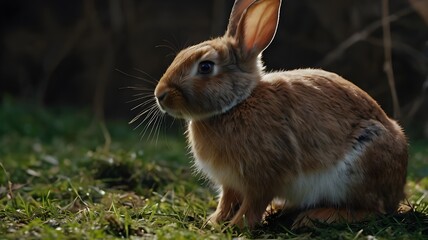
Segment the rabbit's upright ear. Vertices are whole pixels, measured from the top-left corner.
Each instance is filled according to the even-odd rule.
[[[269,46],[275,35],[278,24],[281,0],[258,0],[251,3],[246,9],[242,10],[245,4],[251,1],[240,1],[236,0],[230,19],[228,32],[231,37],[235,38],[242,54],[247,57],[256,56]],[[235,31],[233,31],[233,26],[236,19],[239,19]],[[238,15],[234,16],[233,14],[241,14],[240,18]]]
[[[252,3],[256,1],[257,0],[235,0],[234,6],[233,6],[229,20],[229,22],[226,34],[227,35],[234,37],[236,34],[238,24],[243,14],[243,13]]]

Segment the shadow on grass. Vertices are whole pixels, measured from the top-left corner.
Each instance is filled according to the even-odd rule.
[[[355,239],[359,236],[372,236],[389,238],[394,237],[404,238],[407,236],[415,239],[418,235],[421,239],[428,238],[428,215],[422,212],[416,211],[410,208],[407,212],[374,217],[365,221],[354,223],[348,223],[326,224],[319,222],[314,222],[313,228],[302,228],[291,231],[294,220],[300,212],[298,211],[278,212],[268,216],[264,225],[259,229],[254,232],[255,237],[260,237],[267,234],[274,235],[281,232],[287,232],[296,236],[300,236],[308,234],[313,238],[328,239],[352,238]]]

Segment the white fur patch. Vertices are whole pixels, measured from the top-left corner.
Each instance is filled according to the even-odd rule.
[[[238,190],[238,191],[242,189],[244,187],[241,185],[242,180],[239,176],[237,172],[232,170],[232,169],[227,167],[219,169],[214,167],[210,164],[205,161],[198,160],[195,155],[195,166],[199,172],[203,173],[206,176],[217,185],[221,185],[221,186],[225,185],[234,189]]]
[[[325,170],[308,173],[302,173],[289,185],[287,187],[282,197],[287,200],[290,205],[304,208],[314,206],[320,203],[327,203],[335,205],[343,204],[346,200],[348,190],[353,183],[361,181],[362,173],[355,165],[363,152],[363,147],[361,148],[353,149],[350,151],[334,166]]]

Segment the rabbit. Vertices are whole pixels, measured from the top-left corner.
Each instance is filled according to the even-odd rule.
[[[206,220],[213,224],[228,223],[233,226],[254,228],[262,223],[267,208],[272,202],[283,201],[285,209],[298,209],[299,213],[292,227],[310,226],[313,221],[329,223],[360,221],[370,216],[395,212],[400,202],[405,196],[404,191],[408,157],[406,136],[397,122],[389,118],[372,97],[352,83],[333,73],[317,69],[301,69],[286,71],[266,72],[260,56],[273,39],[278,25],[281,0],[235,0],[225,35],[187,48],[179,52],[156,86],[154,96],[159,109],[164,113],[187,121],[187,140],[194,159],[194,167],[220,189],[219,202],[216,211]]]

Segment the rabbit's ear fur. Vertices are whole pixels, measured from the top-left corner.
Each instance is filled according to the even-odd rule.
[[[233,8],[229,22],[229,25],[226,34],[235,39],[243,56],[250,57],[259,55],[263,50],[269,46],[275,35],[279,19],[279,13],[281,4],[281,0],[260,0],[251,2],[247,0],[237,0]],[[235,22],[239,19],[238,23]]]
[[[226,35],[233,37],[236,35],[236,32],[238,24],[241,19],[243,12],[256,0],[236,0],[232,9],[227,30]]]

